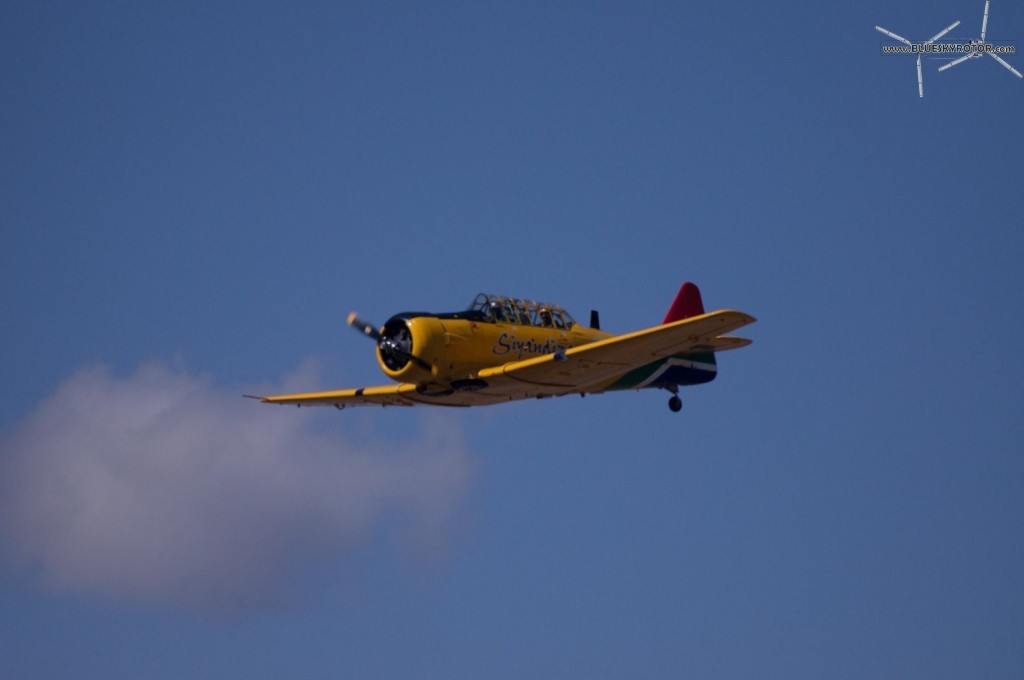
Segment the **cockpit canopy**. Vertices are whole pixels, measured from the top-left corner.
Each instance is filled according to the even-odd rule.
[[[481,293],[474,300],[468,311],[480,314],[483,320],[489,322],[511,323],[519,325],[567,329],[572,328],[576,323],[566,310],[557,305],[507,297]]]

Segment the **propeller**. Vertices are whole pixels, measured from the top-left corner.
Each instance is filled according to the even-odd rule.
[[[394,319],[386,324],[381,333],[373,324],[359,317],[356,312],[351,312],[347,318],[348,323],[355,328],[362,334],[372,339],[376,342],[382,358],[388,368],[395,371],[401,370],[410,361],[426,371],[431,371],[431,365],[411,352],[413,348],[413,340],[409,328],[403,320],[398,319],[399,324],[393,324]]]

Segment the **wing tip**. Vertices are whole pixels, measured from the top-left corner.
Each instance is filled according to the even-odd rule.
[[[743,320],[745,325],[751,324],[756,322],[757,318],[748,313],[734,309],[720,309],[708,314],[720,314],[724,313],[724,315],[737,317]]]

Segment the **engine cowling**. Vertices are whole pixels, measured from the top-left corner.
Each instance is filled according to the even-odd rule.
[[[424,383],[436,379],[438,372],[437,366],[445,348],[445,332],[440,320],[431,317],[407,315],[397,315],[388,320],[382,329],[377,345],[377,359],[384,373],[394,380],[401,382]]]

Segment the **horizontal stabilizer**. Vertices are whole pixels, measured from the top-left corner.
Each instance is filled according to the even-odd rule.
[[[694,347],[686,353],[714,352],[719,352],[741,348],[753,344],[750,339],[733,336],[724,335],[716,337],[705,342],[698,346]]]

